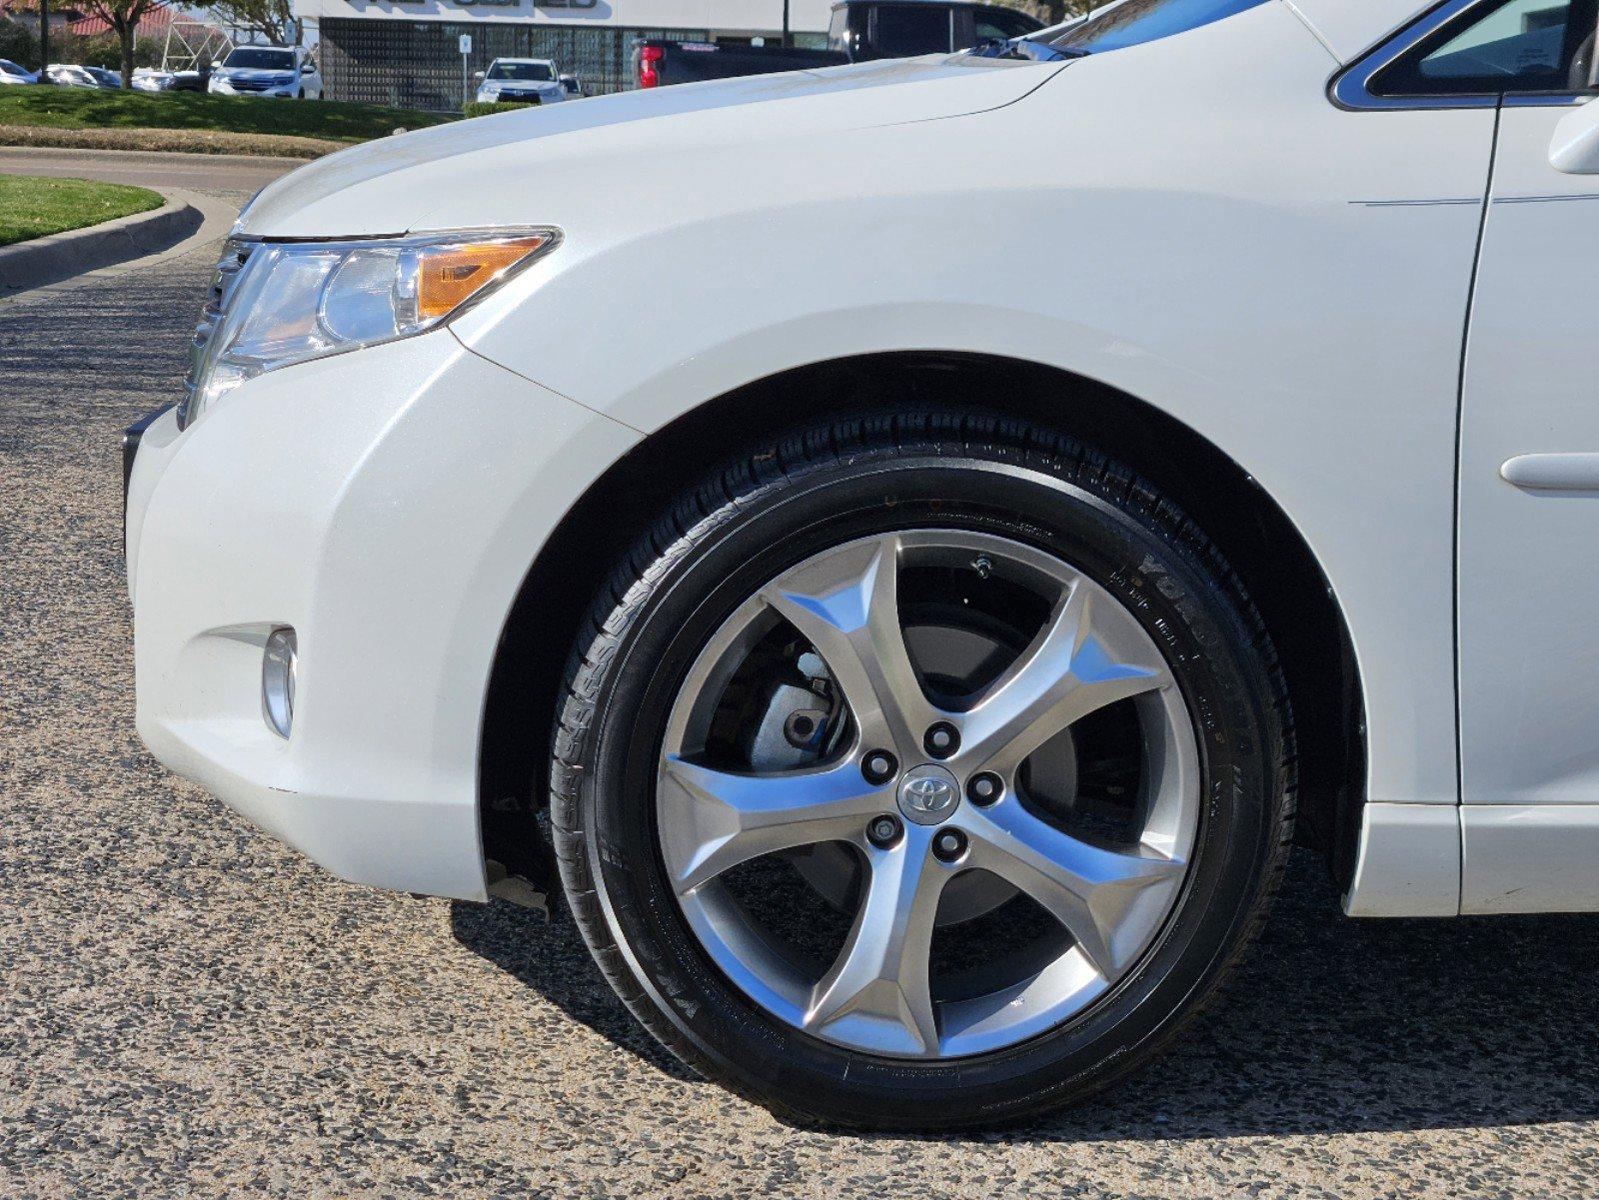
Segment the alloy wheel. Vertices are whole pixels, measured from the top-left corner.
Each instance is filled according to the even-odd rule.
[[[1002,1049],[1077,1017],[1112,989],[1155,943],[1187,876],[1200,822],[1201,770],[1191,714],[1156,641],[1128,608],[1067,561],[1013,539],[961,529],[886,532],[813,554],[757,590],[716,630],[688,670],[669,715],[656,776],[656,823],[663,862],[683,913],[708,958],[754,1003],[786,1023],[833,1044],[890,1057],[941,1059]],[[838,915],[836,939],[818,948],[807,935],[823,924],[752,872],[775,862]],[[952,968],[940,947],[975,929]]]

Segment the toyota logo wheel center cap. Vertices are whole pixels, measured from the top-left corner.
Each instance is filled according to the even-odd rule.
[[[939,766],[929,764],[915,767],[906,773],[899,786],[897,797],[899,809],[908,820],[924,825],[939,824],[950,815],[959,803],[961,791],[953,774]]]

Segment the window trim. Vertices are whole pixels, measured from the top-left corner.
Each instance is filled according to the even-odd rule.
[[[1328,85],[1328,97],[1337,107],[1351,111],[1380,111],[1493,108],[1500,107],[1550,107],[1573,106],[1596,98],[1593,92],[1512,92],[1385,96],[1374,93],[1370,87],[1372,80],[1421,41],[1469,11],[1494,0],[1447,0],[1357,57],[1333,76]]]

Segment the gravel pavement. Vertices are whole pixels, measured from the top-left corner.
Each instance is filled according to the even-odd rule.
[[[1599,1187],[1599,1088],[1595,1085],[1599,920],[1571,917],[1365,923],[1343,920],[1317,862],[1297,860],[1261,948],[1179,1049],[1118,1090],[1040,1124],[998,1133],[932,1138],[845,1135],[794,1128],[693,1077],[657,1050],[612,998],[564,917],[549,925],[518,909],[393,896],[337,882],[154,764],[133,734],[130,630],[120,562],[118,431],[135,416],[175,395],[210,253],[52,296],[0,303],[0,1197],[746,1196],[1592,1196]]]

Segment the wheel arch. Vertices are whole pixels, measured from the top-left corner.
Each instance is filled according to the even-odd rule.
[[[571,643],[616,561],[680,492],[723,461],[729,448],[834,416],[865,412],[887,402],[968,408],[1039,423],[1085,442],[1138,470],[1168,493],[1222,549],[1259,608],[1281,658],[1298,736],[1299,812],[1296,840],[1324,852],[1341,887],[1352,871],[1364,797],[1366,761],[1364,703],[1351,635],[1327,577],[1311,548],[1282,508],[1242,467],[1202,435],[1136,396],[1055,367],[971,353],[916,352],[866,355],[795,368],[731,391],[684,413],[640,442],[594,482],[551,535],[528,572],[505,623],[487,689],[479,757],[480,816],[485,856],[549,889],[555,886],[550,851],[535,819],[547,802],[542,770]]]

